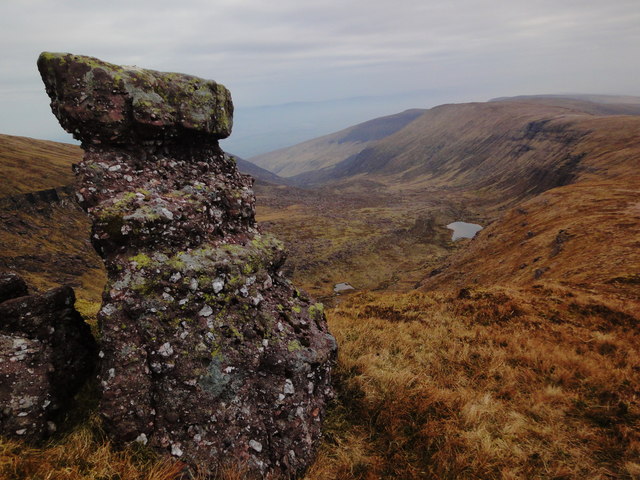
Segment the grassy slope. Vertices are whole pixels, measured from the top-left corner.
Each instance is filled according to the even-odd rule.
[[[637,396],[640,340],[636,319],[630,317],[623,302],[540,283],[534,290],[493,287],[468,291],[463,298],[442,293],[358,294],[329,312],[330,327],[340,345],[340,361],[334,373],[338,396],[329,413],[319,457],[305,478],[311,480],[398,478],[488,479],[493,478],[561,479],[607,478],[636,479],[640,473],[640,407]],[[28,449],[14,442],[0,442],[0,472],[6,479],[49,478],[95,480],[99,478],[176,479],[180,463],[157,463],[148,452],[128,448],[121,453],[110,447],[88,423],[46,449]],[[237,472],[226,472],[220,479],[245,478]],[[554,319],[549,322],[549,303],[554,307]]]
[[[66,204],[40,205],[36,208],[24,209],[17,211],[0,211],[0,269],[17,271],[22,275],[32,290],[41,291],[65,284],[70,285],[77,289],[79,298],[88,302],[99,302],[106,277],[103,265],[90,243],[90,226],[86,215],[73,203]]]
[[[379,141],[368,156],[363,156],[363,171],[310,192],[306,190],[257,188],[260,221],[268,221],[267,227],[286,241],[292,252],[290,262],[295,280],[316,295],[325,297],[334,283],[346,281],[360,288],[410,288],[440,263],[444,255],[465,245],[448,243],[442,229],[434,236],[421,238],[411,234],[412,226],[422,217],[435,217],[440,228],[453,220],[466,220],[484,225],[502,215],[505,209],[548,189],[568,183],[593,181],[595,195],[588,213],[581,206],[581,192],[589,192],[587,187],[566,198],[566,206],[577,209],[585,215],[572,235],[578,235],[597,227],[599,218],[590,216],[602,202],[609,202],[609,209],[618,209],[622,200],[609,198],[609,192],[631,198],[635,187],[625,183],[638,173],[640,117],[618,116],[595,116],[544,104],[525,105],[512,102],[443,106],[429,111],[398,132]],[[527,251],[527,243],[520,247],[522,254],[513,245],[522,242],[529,229],[505,230],[504,237],[513,240],[508,251],[497,245],[491,248],[521,262],[507,273],[532,275],[540,267],[531,263],[536,256]],[[565,213],[554,220],[553,238],[567,224],[577,222]],[[628,228],[615,241],[621,240],[620,245],[629,244],[622,238],[633,238],[635,230]],[[491,272],[502,272],[510,260],[501,260],[507,263],[488,271],[487,278],[493,278]],[[615,179],[618,190],[599,183],[605,179]],[[476,261],[480,270],[485,258],[478,254]],[[601,221],[618,221],[614,215]],[[515,272],[525,262],[529,267]],[[539,241],[552,241],[540,235]],[[500,256],[490,256],[489,263]],[[601,263],[610,265],[604,256]]]
[[[330,325],[340,344],[340,360],[336,375],[340,395],[330,417],[325,445],[308,478],[315,479],[344,478],[437,478],[454,479],[523,478],[532,479],[637,478],[640,473],[640,405],[637,397],[640,339],[636,318],[623,311],[629,307],[622,302],[552,286],[539,285],[537,289],[526,289],[490,287],[467,292],[465,298],[439,293],[420,293],[385,295],[361,294],[330,311]],[[550,322],[550,304],[555,314]]]
[[[418,117],[424,110],[413,109],[397,114],[374,119],[338,132],[275,151],[250,158],[251,162],[285,177],[291,177],[309,171],[318,170],[329,167],[340,161],[358,153],[368,145],[397,131]]]
[[[521,198],[592,175],[603,176],[626,175],[636,167],[640,149],[637,133],[640,128],[640,116],[595,116],[572,109],[535,103],[494,102],[478,104],[445,105],[432,109],[398,132],[379,141],[351,159],[337,164],[331,172],[321,172],[316,180],[326,184],[341,180],[348,183],[356,175],[386,184],[400,183],[404,187],[420,188],[425,186],[482,190],[506,197]]]
[[[239,157],[234,155],[238,169],[244,174],[248,174],[254,177],[255,179],[274,184],[286,184],[286,180],[281,177],[250,162]]]
[[[473,285],[513,284],[527,286],[541,279],[617,295],[624,295],[631,299],[640,300],[640,176],[631,176],[618,180],[586,181],[548,191],[512,209],[476,236],[469,246],[450,259],[449,264],[440,274],[428,278],[425,282],[426,287],[438,287],[444,285],[451,288]]]
[[[71,163],[80,161],[82,153],[78,146],[73,145],[0,134],[0,165],[2,169],[3,179],[0,183],[0,197],[68,185],[72,180]]]
[[[579,109],[584,112],[599,115],[640,115],[640,97],[628,96],[602,95],[534,95],[528,96],[507,97],[492,99],[491,102],[500,101],[536,103],[574,108]]]

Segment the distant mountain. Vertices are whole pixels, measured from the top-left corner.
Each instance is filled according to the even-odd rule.
[[[608,177],[630,174],[640,155],[640,116],[613,115],[598,113],[598,109],[607,109],[593,102],[554,98],[550,100],[507,100],[484,103],[442,105],[426,111],[398,131],[379,140],[372,141],[360,151],[330,166],[302,173],[291,178],[292,183],[302,186],[345,184],[349,182],[371,181],[389,185],[445,187],[485,189],[509,198],[524,198],[599,172]],[[281,158],[289,158],[298,149],[292,146],[289,151],[280,151]],[[281,166],[283,170],[290,171],[297,166],[293,164]],[[323,137],[314,146],[327,145]],[[320,151],[315,149],[315,155],[320,157]],[[332,152],[329,144],[327,155]]]
[[[574,95],[534,95],[510,97],[501,97],[490,100],[492,102],[518,102],[537,103],[578,109],[583,112],[598,115],[640,115],[640,97],[630,96],[600,95],[593,95],[578,94]]]
[[[235,103],[233,134],[220,142],[223,150],[235,152],[246,159],[326,135],[372,119],[418,107],[426,108],[458,99],[458,93],[452,88],[410,91],[393,90],[377,95],[361,95],[354,97],[331,98],[322,100],[279,103],[276,98],[266,99],[266,104],[249,106],[240,99]]]
[[[423,114],[427,110],[413,109],[398,114],[377,118],[345,129],[338,132],[282,149],[249,158],[251,162],[284,177],[291,177],[305,172],[321,170],[330,167],[343,160],[360,152],[369,145],[390,135],[400,130]]]
[[[287,180],[265,169],[258,166],[253,163],[235,155],[229,154],[235,158],[238,169],[241,173],[248,174],[254,177],[256,180],[268,183],[283,185],[288,184]]]

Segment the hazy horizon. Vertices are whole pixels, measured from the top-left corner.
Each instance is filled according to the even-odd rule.
[[[501,96],[572,93],[624,95],[640,95],[638,55],[640,51],[640,2],[627,0],[605,3],[593,0],[529,1],[463,0],[448,3],[419,0],[395,2],[354,0],[304,4],[290,0],[282,0],[275,4],[258,0],[234,1],[186,0],[178,5],[168,0],[114,1],[105,4],[74,0],[54,3],[43,0],[6,0],[0,4],[0,37],[5,47],[0,64],[0,132],[70,142],[51,112],[35,63],[40,51],[59,51],[91,55],[113,63],[189,73],[216,80],[231,89],[235,107],[234,132],[222,147],[245,158],[286,146],[380,116],[397,113],[408,108],[429,108],[439,104],[486,100]]]

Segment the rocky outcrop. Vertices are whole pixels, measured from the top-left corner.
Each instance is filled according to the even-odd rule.
[[[64,411],[72,398],[94,369],[97,356],[97,348],[88,326],[74,307],[75,297],[71,287],[60,287],[42,294],[28,295],[26,285],[21,278],[13,274],[1,274],[0,279],[0,389],[0,433],[33,441],[42,440],[56,429],[55,421],[58,415]]]
[[[30,210],[53,205],[60,205],[65,206],[73,203],[74,188],[70,185],[8,196],[0,198],[0,212],[6,211],[23,210]]]
[[[230,93],[225,87],[215,82],[188,75],[173,73],[164,73],[133,67],[121,67],[90,57],[63,54],[43,53],[38,60],[38,67],[51,100],[51,108],[63,127],[77,139],[89,144],[132,145],[143,142],[148,146],[153,142],[161,143],[190,134],[196,134],[214,140],[228,137],[231,133],[233,108]]]
[[[227,463],[245,465],[254,475],[267,478],[293,477],[302,474],[313,458],[327,401],[332,394],[329,375],[337,347],[327,328],[321,304],[315,304],[283,277],[281,268],[286,257],[282,245],[275,238],[259,233],[254,216],[252,178],[238,173],[234,160],[221,151],[216,140],[230,134],[232,105],[228,91],[218,83],[194,77],[112,65],[93,58],[64,54],[41,54],[38,65],[55,113],[63,126],[82,141],[85,157],[77,169],[78,199],[93,221],[92,242],[104,260],[109,275],[99,319],[101,330],[101,410],[107,430],[120,441],[140,441],[210,472]]]
[[[28,293],[28,287],[22,278],[16,274],[8,272],[0,274],[0,303],[10,299],[26,296]]]

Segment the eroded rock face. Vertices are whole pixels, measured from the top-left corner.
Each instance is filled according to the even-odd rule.
[[[103,84],[95,83],[104,62],[71,55],[43,54],[38,63],[56,114],[64,128],[77,128],[86,154],[77,171],[79,201],[93,219],[93,243],[105,261],[109,277],[99,317],[102,334],[102,412],[108,429],[119,441],[140,441],[212,472],[225,463],[245,464],[254,475],[267,478],[293,477],[302,473],[313,459],[327,400],[331,397],[330,370],[336,354],[336,342],[328,332],[321,304],[316,304],[292,286],[280,271],[286,255],[281,244],[273,237],[259,233],[254,216],[254,198],[251,178],[238,173],[234,160],[221,151],[216,140],[228,126],[210,123],[186,128],[180,118],[163,117],[150,142],[121,128],[118,101],[111,101],[115,114],[108,109],[88,120],[76,121],[77,99],[110,89],[111,76]],[[177,110],[200,94],[186,87],[191,82],[216,85],[209,81],[171,74],[174,84],[160,88],[181,89],[157,105],[158,110]],[[78,70],[94,80],[90,91],[79,91],[70,97],[58,94],[74,88]],[[163,77],[168,74],[110,66],[110,70],[123,72],[122,78]],[[138,96],[157,99],[164,96],[151,81]],[[198,110],[199,118],[217,119],[218,104]],[[230,127],[230,100],[225,109]],[[94,132],[99,132],[99,143],[94,142]],[[121,90],[131,90],[126,81]]]
[[[183,74],[159,72],[132,67],[123,67],[105,62],[95,58],[68,54],[42,53],[38,60],[38,67],[50,97],[52,110],[64,128],[76,138],[86,143],[95,144],[104,143],[125,145],[140,142],[157,142],[165,139],[199,134],[218,139],[225,138],[231,134],[233,109],[230,93],[225,87],[215,82]]]
[[[3,273],[0,277],[0,289],[4,295],[0,303],[0,434],[35,441],[43,440],[56,429],[55,419],[68,406],[71,399],[93,371],[97,356],[97,347],[89,328],[74,307],[75,297],[71,287],[60,287],[41,294],[27,296],[26,285],[19,276]],[[7,285],[14,285],[10,294]]]
[[[0,303],[13,298],[17,298],[28,294],[28,289],[26,284],[23,279],[14,273],[8,272],[6,273],[0,273]]]

